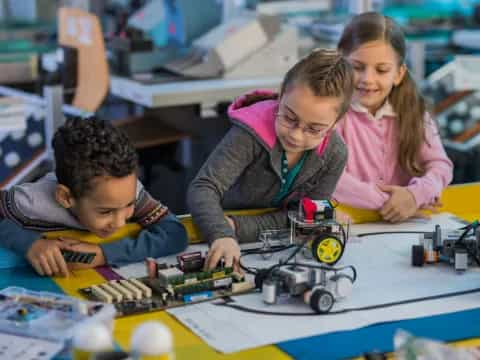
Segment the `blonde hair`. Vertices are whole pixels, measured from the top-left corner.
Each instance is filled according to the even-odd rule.
[[[425,101],[419,92],[413,79],[407,70],[400,84],[394,87],[388,96],[388,100],[392,106],[397,116],[398,138],[398,162],[405,171],[412,176],[421,176],[426,172],[423,164],[419,163],[419,155],[422,144],[426,141],[425,134],[425,118],[426,106]],[[369,12],[355,16],[345,28],[338,44],[338,49],[347,56],[362,45],[368,42],[382,40],[391,45],[398,57],[398,66],[405,64],[406,48],[405,37],[400,27],[391,18],[375,12]]]

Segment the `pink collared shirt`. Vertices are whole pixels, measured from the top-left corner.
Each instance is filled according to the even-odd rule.
[[[382,192],[376,184],[396,185],[404,186],[411,191],[415,198],[418,207],[433,203],[443,190],[452,181],[453,165],[444,150],[436,125],[427,112],[425,116],[426,122],[425,128],[427,141],[421,146],[420,157],[422,162],[426,169],[425,175],[420,177],[411,177],[402,169],[397,161],[397,151],[396,140],[397,130],[395,126],[396,115],[388,101],[373,116],[364,108],[359,105],[352,104],[348,112],[338,124],[336,130],[348,147],[348,159],[344,172],[332,197],[341,203],[358,208],[371,209],[380,209],[389,198],[389,194]]]

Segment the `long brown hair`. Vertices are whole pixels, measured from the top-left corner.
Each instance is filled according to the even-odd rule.
[[[426,172],[423,164],[419,163],[419,154],[422,144],[425,140],[425,116],[426,106],[425,101],[419,92],[413,79],[407,70],[404,77],[400,83],[392,88],[388,98],[397,116],[398,138],[398,160],[401,167],[412,176],[421,176]],[[367,42],[382,40],[391,45],[398,57],[398,65],[400,66],[405,63],[406,49],[405,37],[400,27],[391,18],[375,12],[370,12],[356,15],[345,28],[338,44],[338,49],[348,56],[351,53]]]
[[[283,80],[280,91],[280,97],[288,91],[292,86],[300,84],[308,86],[315,96],[330,97],[337,97],[342,98],[341,108],[339,110],[337,120],[341,118],[348,110],[353,92],[353,69],[341,52],[335,50],[321,49],[316,49],[298,62],[287,72]]]

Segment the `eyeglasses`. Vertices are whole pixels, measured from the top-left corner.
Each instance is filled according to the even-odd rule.
[[[300,121],[297,119],[289,117],[288,115],[277,112],[276,117],[279,122],[279,124],[289,129],[293,129],[300,128],[304,134],[310,137],[315,138],[322,137],[326,135],[330,130],[330,126],[325,128],[321,129],[314,128],[310,126],[300,126]]]

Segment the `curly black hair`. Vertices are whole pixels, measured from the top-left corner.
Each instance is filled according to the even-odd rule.
[[[79,198],[91,190],[91,182],[93,178],[100,176],[124,177],[136,172],[138,167],[138,158],[134,147],[125,134],[108,122],[92,117],[87,119],[79,118],[68,119],[64,125],[58,128],[52,141],[52,146],[54,150],[57,181],[69,188],[75,198]]]

